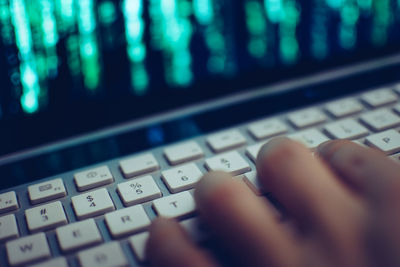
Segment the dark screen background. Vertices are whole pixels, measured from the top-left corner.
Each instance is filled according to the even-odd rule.
[[[250,88],[362,60],[398,52],[400,41],[400,2],[396,0],[218,0],[39,0],[0,0],[0,134],[1,138],[0,155],[43,143],[102,128],[106,126],[229,94]]]

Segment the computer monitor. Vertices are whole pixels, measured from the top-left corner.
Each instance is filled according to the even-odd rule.
[[[202,101],[207,101],[243,90],[248,90],[282,80],[385,55],[390,55],[400,51],[400,2],[395,0],[234,0],[0,0],[0,154],[6,154],[34,146],[87,132]]]

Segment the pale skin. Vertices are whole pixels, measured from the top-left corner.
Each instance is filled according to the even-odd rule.
[[[195,198],[200,217],[204,220],[231,257],[238,266],[301,267],[333,266],[352,267],[383,267],[400,266],[400,165],[376,150],[365,148],[348,141],[334,141],[323,144],[317,149],[315,158],[304,146],[284,138],[278,138],[271,141],[261,149],[257,161],[257,169],[262,186],[273,195],[285,208],[289,219],[282,221],[275,208],[262,198],[254,195],[245,184],[222,172],[210,173],[204,176],[196,187]],[[179,224],[174,220],[159,218],[152,223],[146,253],[151,265],[167,267],[173,266],[182,267],[186,266],[199,267],[223,266],[211,254],[191,241]]]

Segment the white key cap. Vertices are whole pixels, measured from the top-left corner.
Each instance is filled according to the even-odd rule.
[[[248,128],[249,131],[255,139],[260,140],[275,136],[277,135],[286,133],[288,130],[287,126],[284,123],[277,119],[268,119],[260,121],[250,124]]]
[[[369,136],[366,139],[367,144],[371,146],[379,149],[388,155],[400,152],[400,133],[395,130],[391,129],[393,130],[388,130],[384,132]]]
[[[326,106],[326,110],[336,118],[340,118],[358,113],[362,111],[363,110],[363,106],[356,100],[351,98],[345,98],[347,99],[343,99],[329,103]]]
[[[400,94],[400,84],[399,84],[394,87],[395,93],[396,91],[399,95]]]
[[[137,232],[147,228],[150,224],[150,220],[147,215],[142,205],[137,205],[132,207],[121,209],[114,212],[108,213],[105,216],[105,220],[109,229],[111,233],[114,238],[119,238],[119,237]]]
[[[182,191],[193,188],[197,182],[201,179],[202,175],[203,175],[199,168],[193,163],[188,164],[184,165],[171,169],[162,172],[162,178],[169,190],[173,193],[181,192]]]
[[[8,260],[11,266],[15,266],[20,265],[27,264],[33,261],[36,261],[52,257],[51,255],[45,233],[39,233],[37,234],[28,236],[7,242],[6,245]]]
[[[347,119],[343,120],[331,123],[325,126],[325,130],[329,133],[328,134],[334,138],[339,139],[355,139],[360,138],[369,134],[369,131],[363,126],[354,120],[352,119]]]
[[[331,140],[323,134],[318,130],[314,129],[309,129],[311,130],[306,130],[287,136],[290,138],[303,144],[308,147],[308,148],[313,149],[317,147],[321,144],[325,142]]]
[[[58,178],[53,180],[44,182],[39,184],[32,185],[28,187],[28,191],[30,200],[32,204],[36,204],[52,200],[66,196],[66,190],[62,179]]]
[[[149,233],[147,232],[132,236],[129,240],[129,242],[134,253],[138,260],[138,261],[143,262],[147,261],[146,260],[145,255],[146,244],[149,237]]]
[[[158,163],[154,156],[152,154],[148,153],[149,154],[145,154],[129,158],[120,162],[120,168],[126,178],[129,178],[137,176],[154,171],[158,170],[160,168]]]
[[[262,187],[258,179],[256,171],[252,171],[243,175],[244,176],[243,180],[250,188],[256,195],[262,195],[263,191]]]
[[[29,265],[29,267],[55,267],[53,266],[60,267],[68,267],[68,264],[66,258],[62,257],[58,257],[47,261],[38,263],[39,264]]]
[[[206,160],[206,168],[211,171],[223,171],[228,172],[234,176],[239,175],[251,170],[250,166],[246,161],[238,152],[234,151],[226,153],[216,156],[215,156]]]
[[[393,112],[386,109],[382,109],[363,114],[361,117],[361,121],[371,128],[376,131],[381,131],[398,126],[399,124],[400,126],[400,117],[393,113]]]
[[[126,256],[125,256],[119,243],[117,242],[111,242],[106,244],[80,252],[79,252],[77,256],[81,267],[91,267],[95,266],[100,267],[119,267],[128,266],[128,262]]]
[[[258,154],[260,150],[265,143],[258,143],[248,147],[246,150],[247,155],[249,156],[251,160],[255,163],[257,159]]]
[[[400,84],[398,84],[394,86],[394,90],[399,94],[400,94]]]
[[[394,111],[398,113],[400,116],[400,104],[399,104],[394,107]]]
[[[74,207],[75,213],[78,219],[85,219],[91,217],[97,216],[113,210],[115,209],[114,205],[107,190],[104,188],[93,191],[87,193],[72,197],[71,199],[73,207]]]
[[[245,144],[246,140],[242,134],[237,130],[230,130],[226,131],[215,134],[212,135],[207,138],[207,142],[214,152],[218,153],[221,152],[238,147]]]
[[[380,90],[376,90],[363,94],[361,97],[362,100],[369,105],[374,108],[380,107],[388,104],[395,103],[397,100],[397,96],[392,90],[388,89],[378,89]]]
[[[97,226],[93,219],[89,219],[87,220],[78,222],[70,224],[60,227],[56,229],[56,233],[59,244],[62,251],[66,252],[79,249],[83,247],[93,245],[101,242],[102,238]]]
[[[195,204],[194,200],[192,196],[188,191],[185,191],[180,193],[175,194],[159,199],[153,201],[153,207],[157,214],[160,216],[171,218],[176,218],[188,215],[195,211]]]
[[[159,188],[152,177],[153,176],[146,176],[134,179],[127,182],[122,183],[117,185],[117,190],[125,206],[129,206],[153,200],[162,196],[162,194]]]
[[[204,157],[204,153],[200,147],[196,142],[192,141],[191,141],[189,142],[188,142],[172,146],[165,149],[164,154],[168,161],[171,165],[175,165],[194,160]]]
[[[195,217],[196,218],[191,218],[183,221],[180,223],[181,225],[185,230],[191,239],[192,240],[197,243],[200,242],[207,240],[210,234],[210,233],[200,221],[199,218]]]
[[[14,214],[11,214],[0,217],[0,241],[2,241],[18,237],[19,236],[19,232],[15,216]]]
[[[303,128],[315,125],[326,121],[327,118],[326,115],[319,110],[314,108],[310,108],[291,113],[288,117],[289,121],[296,127],[299,128]]]
[[[67,219],[62,205],[60,201],[58,201],[28,209],[25,211],[25,215],[28,227],[31,232],[44,231],[63,225],[67,224]]]
[[[77,173],[74,176],[74,180],[77,187],[79,191],[82,191],[91,189],[112,183],[114,179],[109,168],[106,166],[102,166],[93,169]]]
[[[19,207],[16,195],[14,191],[9,191],[11,192],[8,192],[0,194],[0,213],[3,213],[11,211],[17,210]]]

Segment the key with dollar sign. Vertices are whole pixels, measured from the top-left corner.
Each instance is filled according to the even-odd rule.
[[[115,209],[114,204],[106,188],[103,188],[76,196],[71,198],[73,207],[77,217],[80,220],[92,217],[106,213],[111,211]]]
[[[86,198],[90,204],[89,206],[91,207],[95,207],[96,205],[94,201],[94,198],[90,195],[89,194]]]

